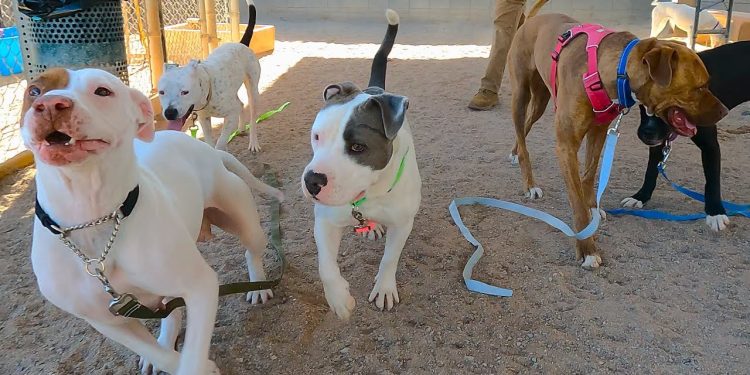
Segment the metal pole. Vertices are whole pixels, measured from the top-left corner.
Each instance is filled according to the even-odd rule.
[[[730,32],[731,23],[733,8],[734,0],[729,0],[729,4],[728,6],[726,22],[725,31],[725,38],[724,42],[727,43],[729,42]]]
[[[691,39],[689,42],[690,44],[691,49],[695,51],[695,47],[697,36],[699,21],[700,14],[701,10],[701,6],[702,0],[696,0],[695,14],[694,18],[694,22],[692,26]]]

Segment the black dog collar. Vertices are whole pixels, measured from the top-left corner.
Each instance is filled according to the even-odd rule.
[[[46,212],[41,206],[37,198],[36,200],[35,207],[35,214],[42,224],[46,228],[56,235],[61,235],[60,227]],[[129,216],[133,210],[137,202],[139,194],[139,185],[136,185],[134,189],[129,192],[126,198],[119,208],[124,217]]]

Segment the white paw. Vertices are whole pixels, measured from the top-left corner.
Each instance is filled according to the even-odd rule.
[[[508,159],[512,165],[518,165],[519,163],[519,159],[518,155],[511,153],[510,155],[509,153]]]
[[[593,215],[598,215],[601,221],[602,221],[606,220],[607,216],[606,212],[602,209],[597,209],[596,207],[592,207],[594,208],[591,208],[591,214],[593,218],[595,216]]]
[[[256,152],[260,152],[261,150],[257,137],[251,137],[249,144],[248,149],[254,153]]]
[[[543,197],[543,193],[541,188],[537,187],[532,187],[525,193],[525,197],[529,198],[533,200],[534,199],[542,198]]]
[[[601,263],[601,257],[598,255],[587,255],[581,265],[581,267],[587,270],[591,270],[595,269],[599,267]]]
[[[247,301],[254,305],[262,303],[265,303],[273,297],[273,293],[269,288],[264,290],[248,292],[246,298]]]
[[[209,360],[208,363],[207,374],[214,375],[220,375],[220,371],[215,363],[215,362]]]
[[[729,218],[725,215],[714,215],[706,217],[706,223],[710,229],[716,232],[724,230],[729,223]]]
[[[395,274],[390,274],[384,277],[379,272],[375,279],[375,284],[373,289],[369,296],[368,300],[371,302],[375,301],[375,305],[382,311],[384,307],[388,310],[391,310],[395,304],[399,303],[399,298],[396,283]]]
[[[326,299],[331,309],[340,319],[345,321],[348,320],[356,305],[354,298],[349,294],[349,284],[342,278],[340,281],[328,283],[328,286],[324,284],[324,290]]]
[[[157,374],[164,370],[159,368],[152,363],[146,358],[145,357],[141,357],[140,356],[138,365],[139,367],[140,373],[144,375]]]
[[[358,233],[359,236],[366,238],[370,240],[377,240],[383,238],[385,234],[385,227],[384,227],[380,224],[376,223],[374,228],[371,231],[362,233]]]
[[[631,197],[626,197],[628,198],[625,198],[620,202],[623,207],[630,208],[642,208],[643,206],[643,202],[641,202],[641,201]]]

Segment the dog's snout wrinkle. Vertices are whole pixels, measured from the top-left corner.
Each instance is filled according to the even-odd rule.
[[[314,196],[320,193],[323,187],[327,185],[328,180],[326,174],[316,173],[311,170],[305,174],[304,179],[305,187],[310,194]]]

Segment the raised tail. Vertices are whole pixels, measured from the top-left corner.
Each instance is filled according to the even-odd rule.
[[[527,19],[532,17],[536,15],[540,10],[543,6],[549,2],[549,0],[537,0],[535,4],[532,7],[526,17]]]
[[[252,189],[260,192],[268,196],[275,198],[280,202],[284,200],[284,194],[279,190],[264,183],[255,176],[238,160],[232,155],[223,151],[217,150],[220,154],[225,168],[239,177]]]
[[[247,27],[241,39],[240,43],[244,45],[249,47],[250,42],[252,38],[256,21],[256,9],[253,0],[246,0],[249,8],[249,18],[248,22]]]
[[[388,56],[393,46],[398,29],[399,19],[400,18],[397,12],[391,9],[386,9],[386,18],[388,22],[387,30],[383,41],[380,47],[374,57],[371,68],[371,73],[368,87],[378,87],[385,90],[385,86],[387,62]]]

